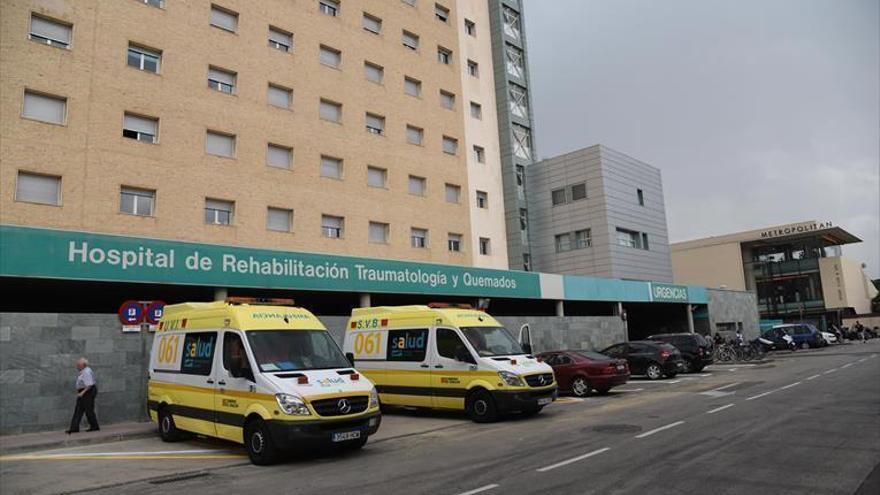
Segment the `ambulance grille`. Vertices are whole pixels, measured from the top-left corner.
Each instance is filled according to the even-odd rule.
[[[534,387],[550,386],[553,383],[554,377],[552,373],[545,373],[543,374],[538,374],[526,376],[525,379],[529,386]]]
[[[368,396],[350,396],[348,397],[341,397],[311,401],[312,406],[318,415],[323,416],[340,416],[361,413],[367,409],[369,399]]]

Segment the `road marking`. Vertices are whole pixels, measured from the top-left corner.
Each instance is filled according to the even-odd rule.
[[[855,363],[848,363],[842,366],[841,365],[841,369],[847,368],[853,365]]]
[[[812,380],[819,377],[820,375],[821,374],[816,374],[811,376],[806,379],[807,381]]]
[[[497,484],[490,484],[465,492],[463,492],[457,495],[472,495],[486,491],[492,489],[499,487],[499,485]]]
[[[637,439],[643,438],[668,429],[684,424],[684,421],[679,421],[649,431],[633,437]]]
[[[736,404],[731,403],[711,410],[706,413],[707,414],[713,414],[717,412],[721,411],[734,406]]]
[[[211,454],[139,454],[115,454],[111,456],[99,454],[70,454],[36,455],[32,454],[26,455],[22,455],[0,456],[0,462],[21,461],[54,461],[77,460],[170,460],[193,459],[199,460],[212,459],[222,459],[247,458],[246,454],[221,453]]]
[[[839,368],[835,368],[828,370],[823,373],[825,374],[829,374],[837,371],[838,369]]]
[[[800,382],[795,382],[791,384],[784,386],[778,389],[779,390],[783,390],[794,387],[794,386],[798,385],[803,382],[798,381]]]
[[[730,388],[740,384],[742,382],[736,382],[720,387],[710,390],[710,392],[715,392]]]
[[[778,390],[771,390],[745,399],[747,401],[763,397],[770,394]]]
[[[571,397],[561,397],[563,398],[558,398],[555,402],[555,403],[560,404],[570,404],[583,402],[583,399],[579,398]]]
[[[869,358],[861,358],[863,359],[859,359],[858,362],[863,362],[867,359]]]
[[[616,392],[638,392],[646,390],[642,388],[637,388],[635,389],[615,389]]]
[[[680,383],[680,380],[655,380],[651,381],[643,380],[638,380],[634,382],[641,384],[639,385],[648,384],[659,385]]]
[[[535,471],[539,472],[544,472],[560,467],[597,455],[610,450],[609,446],[582,455],[547,466],[540,468]]]

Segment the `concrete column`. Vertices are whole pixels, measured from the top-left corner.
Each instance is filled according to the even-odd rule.
[[[688,329],[689,333],[695,333],[693,315],[693,311],[692,306],[689,302],[686,306],[687,321],[688,325]]]
[[[228,292],[227,288],[223,287],[215,287],[214,290],[214,300],[217,301],[224,301],[228,296]]]
[[[371,307],[371,295],[368,293],[361,293],[359,296],[359,307],[365,308],[367,307]]]
[[[565,316],[564,309],[564,301],[560,300],[556,302],[556,316],[559,317],[563,317]]]
[[[617,316],[622,316],[624,312],[622,302],[618,302],[617,305]],[[628,322],[627,320],[624,320],[625,341],[629,341]]]

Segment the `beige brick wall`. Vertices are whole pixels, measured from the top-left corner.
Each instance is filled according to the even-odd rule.
[[[452,11],[448,25],[434,18],[434,2],[419,2],[416,9],[398,1],[342,0],[339,18],[320,14],[317,0],[217,0],[216,4],[239,13],[238,33],[231,33],[209,26],[209,0],[167,0],[164,10],[148,6],[136,0],[3,0],[0,15],[0,82],[0,222],[259,247],[462,264],[472,263],[466,154],[464,119],[468,104],[462,96],[459,54],[460,19],[451,0],[446,6]],[[15,182],[19,169],[63,176],[62,207],[15,202]],[[20,118],[25,87],[69,98],[66,125],[53,125]],[[28,40],[31,11],[73,24],[73,42],[68,51]],[[138,217],[119,213],[119,188],[123,185],[157,189],[157,207],[154,217]],[[121,137],[123,116],[126,111],[160,118],[158,144],[150,145]],[[161,75],[139,71],[125,65],[129,41],[163,51]],[[233,226],[205,225],[203,210],[205,196],[237,202]],[[235,159],[221,158],[205,154],[206,128],[237,135]],[[236,94],[228,95],[209,89],[206,82],[209,64],[238,72]],[[266,145],[270,142],[294,148],[294,166],[290,172],[265,165]],[[266,230],[267,206],[294,209],[293,233],[279,233]],[[293,109],[285,110],[269,106],[265,100],[269,82],[293,89]],[[321,213],[345,216],[345,238],[341,240],[321,237]],[[267,46],[268,25],[294,33],[294,49],[288,54]],[[319,177],[322,153],[344,159],[343,181]],[[318,119],[320,97],[343,103],[342,125]],[[318,54],[321,43],[342,51],[341,71],[318,63]],[[368,221],[390,223],[389,244],[368,243]],[[364,112],[386,116],[386,135],[377,137],[364,131]],[[367,164],[388,168],[387,189],[367,187]],[[429,249],[410,248],[410,226],[429,228]],[[364,60],[384,66],[384,84],[378,85],[364,79]],[[408,195],[409,174],[428,178],[427,197]],[[382,19],[382,35],[375,36],[360,28],[364,11]],[[425,128],[425,146],[406,144],[406,123]],[[414,98],[403,93],[404,74],[422,80],[422,98]],[[420,35],[420,52],[408,51],[400,42],[402,28]],[[460,205],[445,202],[444,183],[461,184],[463,195]],[[445,245],[448,232],[464,234],[463,253],[450,253]],[[443,134],[460,139],[458,156],[445,155],[440,147]],[[438,97],[441,88],[458,95],[454,111],[442,108]],[[452,65],[437,62],[437,45],[454,50]]]

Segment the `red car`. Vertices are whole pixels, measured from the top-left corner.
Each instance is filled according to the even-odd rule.
[[[551,351],[538,354],[537,357],[550,365],[553,369],[560,391],[569,391],[574,395],[580,397],[588,396],[591,389],[601,394],[605,394],[613,387],[627,383],[630,373],[627,361],[622,359],[616,359],[600,353],[589,351]]]

